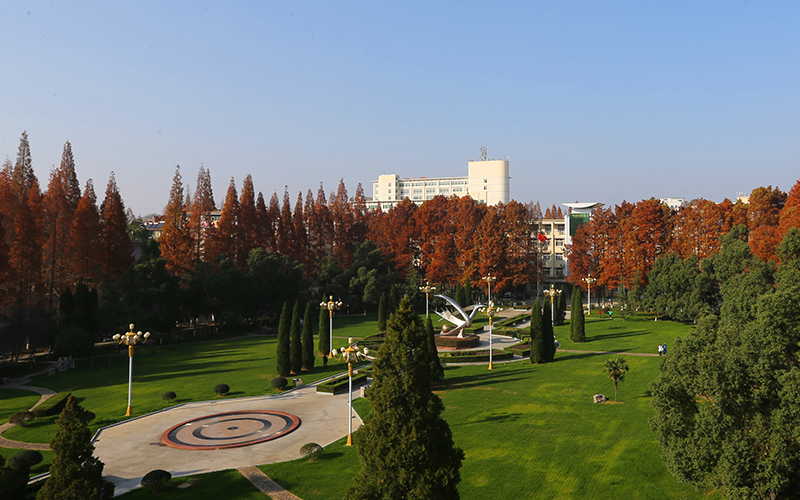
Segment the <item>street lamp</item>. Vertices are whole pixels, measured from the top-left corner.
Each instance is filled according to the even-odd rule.
[[[140,343],[145,344],[150,335],[150,332],[142,334],[142,332],[133,332],[134,324],[129,324],[130,331],[124,335],[116,334],[112,337],[117,344],[128,346],[129,360],[129,381],[127,407],[126,416],[130,416],[132,411],[131,399],[132,389],[132,376],[133,362],[134,346]]]
[[[425,293],[426,297],[426,318],[430,317],[429,316],[429,294],[436,291],[436,287],[434,286],[430,286],[429,282],[426,281],[426,285],[423,287],[419,287],[420,291]]]
[[[333,301],[333,296],[330,296],[328,302],[321,302],[320,305],[323,309],[327,309],[329,311],[330,323],[329,349],[332,357],[332,340],[333,322],[332,324],[334,310],[341,308],[343,302],[339,301]]]
[[[591,288],[592,284],[596,282],[598,280],[590,275],[586,276],[588,277],[583,278],[583,282],[587,283],[588,289],[588,299],[587,301],[588,315],[591,315]]]
[[[487,301],[491,303],[491,285],[497,278],[490,273],[486,276],[481,278],[483,279],[482,280],[486,281],[488,286],[488,296]]]
[[[367,359],[369,352],[369,348],[364,348],[362,352],[352,337],[348,339],[349,346],[338,351],[333,349],[332,356],[338,357],[340,353],[348,365],[348,378],[349,382],[348,401],[348,429],[347,446],[352,446],[352,422],[353,418],[352,403],[352,387],[353,363],[358,361]]]
[[[489,332],[490,336],[489,357],[489,364],[488,369],[491,370],[493,369],[492,355],[493,347],[492,335],[493,331],[493,317],[497,312],[502,311],[503,308],[495,307],[493,302],[490,301],[488,307],[483,308],[483,312],[488,316],[489,320]]]
[[[543,291],[544,295],[549,296],[551,300],[551,322],[554,326],[554,298],[562,293],[562,290],[556,290],[553,283],[550,288],[551,289]]]

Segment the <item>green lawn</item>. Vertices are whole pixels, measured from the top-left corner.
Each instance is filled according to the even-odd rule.
[[[19,411],[23,411],[28,410],[39,401],[41,395],[30,391],[13,388],[7,388],[0,385],[0,423],[5,423],[11,415]]]
[[[555,328],[555,335],[561,344],[561,348],[566,349],[601,351],[632,352],[657,354],[657,345],[665,342],[670,346],[677,337],[685,335],[692,327],[678,322],[664,321],[653,321],[652,317],[630,317],[625,321],[618,317],[608,320],[605,316],[602,320],[593,316],[586,318],[586,343],[573,343],[570,339],[570,328],[569,323]]]
[[[267,497],[251,484],[245,477],[235,470],[227,470],[205,474],[173,478],[156,498],[161,498],[173,500],[207,500],[225,499],[248,500],[263,500]],[[126,500],[149,500],[153,498],[149,488],[139,488],[114,498]]]

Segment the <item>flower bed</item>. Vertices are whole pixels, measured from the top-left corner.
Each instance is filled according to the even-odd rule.
[[[531,350],[530,343],[531,342],[527,342],[504,348],[504,351],[524,357],[530,357]]]
[[[482,350],[480,351],[473,351],[445,353],[440,353],[439,356],[442,363],[461,363],[484,362],[489,362],[489,350]],[[514,353],[496,350],[492,350],[492,361],[496,361],[513,359]]]
[[[443,348],[464,349],[477,347],[481,341],[477,335],[469,335],[462,338],[454,336],[449,336],[435,335],[434,338],[437,347]]]

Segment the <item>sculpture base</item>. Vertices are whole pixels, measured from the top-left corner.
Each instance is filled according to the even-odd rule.
[[[480,339],[478,335],[472,334],[463,337],[440,335],[435,335],[434,337],[437,348],[450,349],[469,349],[478,347],[480,343]]]

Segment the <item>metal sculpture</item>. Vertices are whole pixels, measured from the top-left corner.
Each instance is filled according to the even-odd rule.
[[[485,307],[484,305],[473,305],[463,308],[454,300],[447,296],[438,294],[434,296],[444,300],[450,304],[462,316],[459,318],[449,311],[436,312],[441,318],[452,323],[457,326],[448,331],[442,331],[442,335],[449,336],[456,336],[463,339],[463,329],[472,325],[472,322],[479,309]],[[467,310],[472,310],[468,315]]]

